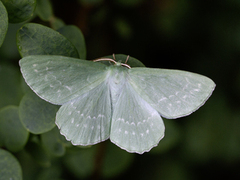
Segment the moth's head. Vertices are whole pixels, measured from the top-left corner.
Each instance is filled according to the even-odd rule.
[[[129,69],[131,68],[128,64],[122,63],[121,64],[121,60],[117,62],[115,60],[115,64],[113,65],[117,66],[121,66],[125,67]]]
[[[121,66],[122,65],[121,60],[117,62],[115,60],[115,64],[113,65],[117,66]]]
[[[101,61],[107,61],[112,62],[114,66],[120,67],[121,66],[125,67],[129,69],[132,68],[127,64],[126,64],[129,58],[129,55],[128,55],[126,60],[125,63],[121,63],[121,60],[117,61],[116,60],[114,53],[113,55],[113,59],[111,58],[101,58],[93,60],[94,62]]]

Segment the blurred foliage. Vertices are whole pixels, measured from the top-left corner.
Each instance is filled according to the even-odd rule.
[[[205,1],[175,0],[113,0],[32,0],[12,1],[0,0],[0,7],[0,62],[0,179],[48,180],[56,179],[60,180],[89,179],[159,179],[163,180],[214,179],[220,178],[233,179],[240,179],[240,153],[240,63],[239,59],[240,49],[240,1],[234,0]],[[148,153],[141,155],[127,153],[108,141],[89,147],[73,147],[60,133],[53,123],[53,119],[49,113],[51,107],[55,112],[59,106],[53,106],[42,109],[41,100],[37,96],[35,101],[31,101],[29,91],[21,76],[18,63],[22,55],[37,54],[55,54],[91,59],[102,57],[111,54],[127,54],[142,61],[145,66],[150,67],[187,70],[208,76],[216,82],[217,86],[215,92],[205,105],[191,115],[177,120],[164,120],[166,127],[166,134],[159,144]]]

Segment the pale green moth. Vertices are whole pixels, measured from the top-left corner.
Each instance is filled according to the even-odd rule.
[[[43,99],[53,104],[62,105],[56,115],[56,123],[63,135],[75,145],[92,145],[108,139],[123,149],[129,152],[142,153],[149,151],[152,147],[156,146],[164,136],[165,127],[161,116],[172,119],[188,115],[196,110],[205,103],[212,93],[215,87],[215,83],[210,79],[201,75],[184,71],[141,67],[134,67],[115,61],[115,58],[102,58],[94,61],[110,61],[110,66],[102,63],[61,56],[45,55],[38,55],[23,57],[20,61],[21,72],[26,82],[35,93]]]

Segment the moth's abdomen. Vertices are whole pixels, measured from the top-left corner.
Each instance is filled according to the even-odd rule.
[[[114,108],[117,101],[122,91],[122,89],[126,81],[127,75],[127,69],[123,67],[122,67],[115,66],[111,67],[111,74],[109,78],[109,83],[111,95],[112,103],[112,107]]]

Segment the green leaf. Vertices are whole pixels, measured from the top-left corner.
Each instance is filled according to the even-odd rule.
[[[40,134],[48,131],[52,129],[55,125],[55,116],[58,109],[58,106],[53,105],[39,98],[38,96],[31,92],[28,92],[22,99],[19,106],[19,111],[20,119],[24,127],[29,131],[34,134]]]
[[[14,24],[8,23],[8,29],[4,40],[2,45],[0,49],[1,59],[2,62],[6,60],[6,62],[9,62],[16,59],[20,59],[21,58],[18,51],[16,44],[16,36],[17,30],[23,25],[19,24]],[[1,25],[0,27],[1,29]]]
[[[22,149],[25,145],[28,139],[28,135],[29,135],[28,131],[24,128],[19,119],[18,107],[14,106],[8,106],[0,110],[0,141],[2,141],[2,143],[1,144],[9,150],[13,152],[16,152]]]
[[[240,157],[239,130],[240,125],[239,116],[235,119],[234,115],[236,115],[229,104],[227,99],[221,94],[214,94],[211,100],[202,108],[200,112],[196,112],[191,116],[186,119],[187,121],[186,126],[184,126],[185,137],[183,138],[184,142],[184,157],[189,158],[189,160],[196,162],[196,161],[204,163],[217,159],[223,161],[227,160],[232,162]]]
[[[8,12],[9,22],[12,23],[18,23],[23,22],[29,19],[33,16],[36,5],[36,0],[2,0],[2,2],[5,6]]]
[[[36,175],[34,179],[35,180],[35,179],[38,180],[65,180],[61,178],[61,173],[62,175],[65,171],[66,170],[61,167],[61,163],[56,164],[58,165],[53,164],[55,165],[52,165],[48,168],[41,169],[41,171],[36,178]]]
[[[2,3],[0,0],[0,25],[1,23],[0,30],[0,48],[2,44],[6,35],[8,27],[8,17],[6,9]]]
[[[50,21],[50,20],[53,16],[53,11],[51,3],[49,0],[37,0],[36,12],[39,17],[44,21]]]
[[[60,28],[61,28],[66,25],[64,21],[62,19],[55,17],[53,18],[52,18],[50,22],[51,26],[54,30],[56,30]]]
[[[69,26],[65,26],[59,29],[58,28],[58,33],[59,32],[67,38],[75,46],[78,51],[78,52],[80,59],[86,59],[86,47],[84,37],[80,29],[77,27],[73,25],[67,25]]]
[[[0,108],[1,108],[8,105],[18,105],[20,101],[23,94],[20,83],[20,76],[21,76],[19,71],[20,70],[15,67],[10,65],[0,64],[0,86],[3,88],[0,88]]]
[[[20,165],[16,158],[10,153],[9,152],[2,149],[0,149],[0,180],[22,180],[22,170]]]
[[[94,164],[95,156],[97,149],[95,148],[99,145],[97,145],[90,148],[71,148],[69,149],[64,157],[64,163],[65,165],[72,174],[73,172],[74,176],[75,176],[80,179],[88,177],[93,173],[94,169]]]
[[[26,93],[30,91],[32,91],[30,87],[28,86],[23,77],[21,77],[21,87],[24,93]]]
[[[93,174],[94,171],[96,167],[101,168],[101,177],[106,178],[112,178],[117,176],[126,170],[131,164],[133,162],[134,156],[133,154],[128,153],[114,145],[109,141],[107,141],[100,145],[95,145],[90,148],[73,148],[67,149],[67,153],[64,157],[64,163],[65,165],[69,170],[71,172],[78,178],[84,178],[88,177]],[[96,157],[100,155],[97,153],[103,153],[101,156],[102,160],[101,161],[96,161]],[[103,163],[101,164],[97,164],[99,163]]]
[[[37,24],[32,23],[28,23],[23,26],[18,30],[17,35],[17,45],[19,52],[23,58],[24,57],[30,55],[60,55],[79,58],[78,52],[72,43],[67,40],[67,38],[66,38],[54,30],[45,26]]]
[[[36,162],[40,165],[44,167],[48,167],[52,164],[51,163],[50,159],[47,153],[38,140],[37,138],[37,140],[33,139],[37,137],[32,137],[34,138],[30,140],[27,144],[25,150],[26,148],[26,150],[31,156],[34,160]]]
[[[47,151],[48,152],[52,155],[57,156],[63,156],[65,153],[65,147],[71,145],[71,143],[70,142],[66,140],[64,136],[60,134],[59,129],[56,127],[50,131],[43,134],[41,134],[41,141],[43,146]]]
[[[16,155],[17,158],[21,166],[23,174],[23,180],[35,180],[36,178],[37,173],[38,175],[39,169],[39,164],[36,163],[32,157],[26,150],[26,148],[22,149],[24,150],[18,152]]]
[[[102,171],[102,175],[104,178],[112,178],[117,176],[122,173],[129,168],[133,161],[135,156],[132,154],[128,153],[125,151],[119,148],[113,144],[109,142],[107,142],[106,150],[105,155],[103,161]]]
[[[153,148],[150,152],[151,153],[164,153],[176,146],[178,144],[181,137],[180,129],[179,128],[177,122],[171,119],[165,120],[164,122],[166,129],[165,136],[160,142],[157,147]]]

